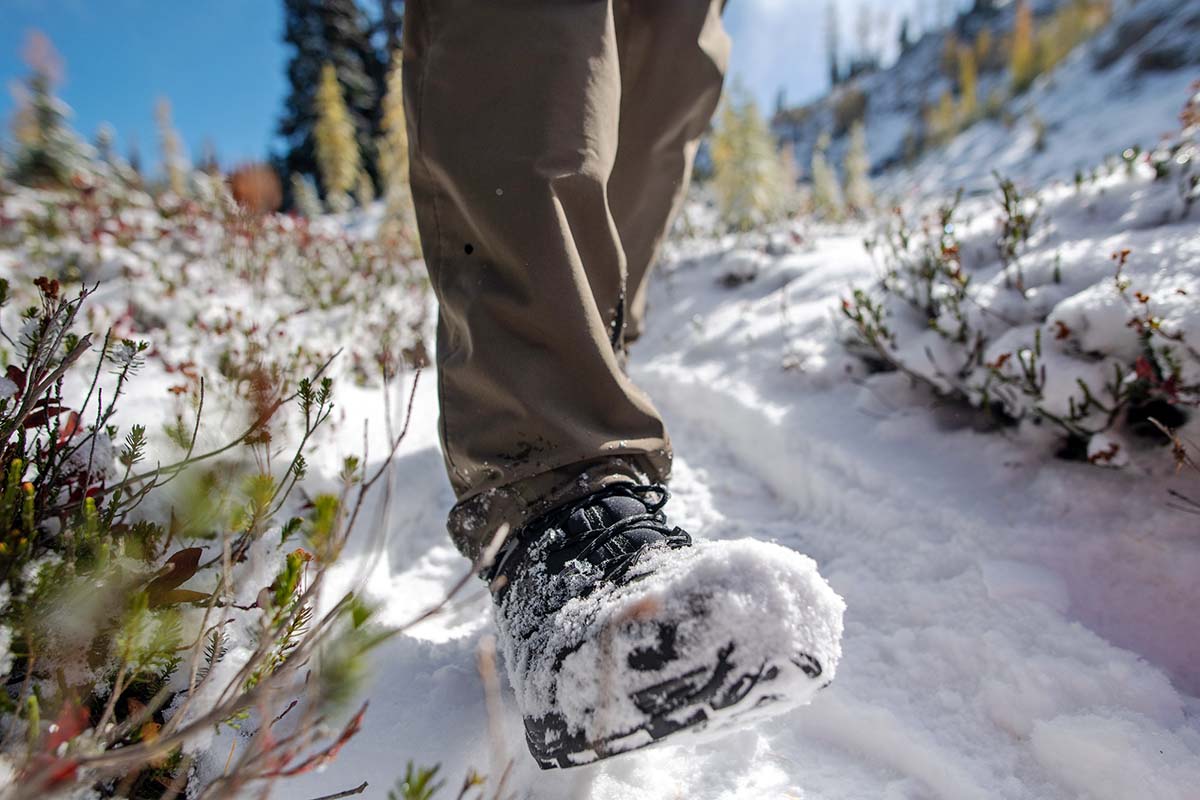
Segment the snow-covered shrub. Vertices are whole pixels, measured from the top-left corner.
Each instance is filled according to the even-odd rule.
[[[90,289],[70,297],[55,279],[35,280],[37,303],[18,313],[0,307],[0,335],[12,346],[0,387],[0,669],[7,691],[0,693],[0,765],[20,778],[4,796],[23,799],[58,796],[90,785],[103,796],[154,797],[186,791],[188,796],[230,796],[243,786],[298,774],[327,762],[358,728],[362,712],[332,731],[322,720],[349,689],[355,663],[380,635],[367,624],[371,613],[349,594],[326,611],[316,611],[324,576],[346,542],[365,475],[355,460],[346,463],[342,489],[301,504],[292,492],[306,472],[305,446],[333,409],[330,379],[302,380],[294,391],[275,386],[268,404],[254,408],[247,426],[222,447],[201,454],[196,447],[204,407],[202,399],[191,425],[168,433],[181,450],[176,459],[151,458],[151,435],[142,423],[118,430],[115,410],[151,349],[146,343],[76,333]],[[228,725],[242,729],[245,742],[224,770],[199,770],[197,762],[213,732]],[[287,411],[295,406],[297,447],[274,469]],[[0,281],[0,299],[9,299],[10,286]],[[72,383],[73,372],[85,372],[91,379]]]
[[[985,410],[1034,439],[1044,440],[1046,431],[1057,434],[1062,454],[1111,465],[1123,464],[1132,448],[1131,437],[1162,438],[1152,420],[1172,428],[1185,424],[1200,401],[1200,265],[1186,259],[1163,265],[1154,256],[1159,242],[1190,233],[1180,222],[1190,211],[1197,153],[1196,128],[1144,155],[1127,155],[1128,168],[1115,164],[1106,175],[1026,196],[1010,181],[1001,178],[994,224],[978,201],[965,210],[957,199],[914,225],[899,211],[868,244],[882,268],[876,285],[857,289],[843,301],[842,312],[850,327],[849,346],[876,369],[899,370],[938,393]]]
[[[82,189],[35,191],[0,188],[0,250],[9,250],[11,263],[23,262],[59,280],[121,285],[125,299],[121,306],[93,305],[87,314],[94,330],[114,327],[130,339],[154,330],[156,346],[149,357],[174,368],[187,363],[223,364],[240,375],[240,364],[273,364],[281,369],[275,380],[293,383],[340,351],[341,376],[364,384],[398,372],[402,365],[422,362],[430,308],[427,281],[417,259],[412,231],[351,233],[325,219],[308,219],[272,214],[247,214],[232,197],[224,181],[197,172],[190,176],[195,195],[183,200],[170,193],[155,198],[117,178],[96,173]],[[0,253],[0,275],[7,262]]]

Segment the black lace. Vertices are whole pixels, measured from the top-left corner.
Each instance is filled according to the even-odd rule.
[[[651,530],[661,533],[672,549],[691,545],[691,537],[687,532],[668,523],[662,510],[671,495],[662,485],[621,482],[608,485],[571,503],[558,507],[525,525],[521,531],[539,532],[554,530],[559,534],[546,543],[547,552],[558,552],[570,548],[579,548],[573,559],[588,561],[600,569],[605,579],[618,580],[635,560],[641,548],[630,549],[613,545],[622,534],[634,529]],[[646,512],[622,518],[606,526],[591,529],[579,535],[567,535],[564,531],[565,522],[575,513],[596,505],[601,501],[613,497],[628,497],[636,500],[646,508]],[[517,535],[503,548],[494,567],[486,577],[490,581],[507,571],[507,564],[520,552],[533,543],[522,535]]]

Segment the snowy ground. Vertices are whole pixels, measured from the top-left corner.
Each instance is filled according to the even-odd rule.
[[[567,772],[541,773],[528,756],[509,688],[489,696],[478,663],[492,636],[490,601],[476,583],[444,612],[375,651],[364,727],[328,768],[279,787],[278,797],[311,798],[370,783],[364,797],[384,798],[408,762],[440,766],[451,798],[470,767],[496,777],[512,762],[505,789],[518,798],[854,799],[1195,799],[1200,791],[1200,542],[1196,517],[1168,507],[1168,488],[1200,496],[1198,476],[1174,474],[1168,450],[1142,443],[1120,470],[1062,461],[1018,432],[982,432],[976,414],[933,398],[895,373],[869,376],[843,346],[835,315],[850,285],[868,285],[878,274],[862,243],[865,229],[801,231],[801,245],[758,252],[725,240],[674,244],[653,284],[647,332],[634,351],[630,372],[660,405],[676,443],[673,518],[701,538],[774,540],[812,556],[847,604],[844,654],[836,683],[809,707],[713,743],[668,745]],[[365,419],[374,464],[386,447],[385,408],[398,418],[411,375],[386,399],[365,368],[429,326],[420,281],[382,259],[347,283],[336,280],[349,259],[342,243],[315,228],[297,257],[286,220],[243,265],[201,230],[192,250],[161,252],[151,214],[141,241],[108,257],[104,236],[53,257],[79,263],[85,279],[103,279],[92,324],[151,339],[156,350],[124,406],[154,431],[174,411],[168,393],[187,365],[203,373],[305,344],[304,364],[318,363],[343,344],[348,349],[335,365],[337,414],[310,463],[312,485],[329,485],[346,455],[361,454]],[[1074,308],[1071,329],[1084,336],[1089,314],[1109,310],[1106,332],[1126,333],[1124,309],[1112,293],[1112,251],[1133,248],[1128,275],[1154,296],[1146,304],[1193,332],[1200,281],[1198,211],[1182,214],[1178,192],[1141,164],[1105,173],[1083,190],[1066,183],[1041,187],[1050,221],[1025,254],[1044,308],[1021,326],[1049,325],[1053,309]],[[388,624],[404,624],[439,601],[470,567],[449,544],[443,521],[453,501],[437,446],[436,374],[429,370],[416,391],[413,427],[334,576],[330,598],[361,584]],[[981,128],[952,145],[945,172],[929,171],[930,189],[944,194],[983,162],[975,143],[1001,135]],[[996,210],[971,198],[961,211],[976,244],[987,241]],[[211,742],[208,769],[220,770],[240,733],[226,729]],[[0,273],[12,279],[37,258],[31,249],[0,253]],[[1012,159],[1025,189],[1046,177],[1041,159]],[[218,411],[211,414],[215,442],[235,423]],[[1094,120],[1064,121],[1071,135],[1092,136]],[[1004,285],[993,269],[980,284],[997,296]],[[395,329],[405,334],[381,350],[379,341]],[[1200,441],[1200,422],[1193,419],[1187,433]],[[1058,264],[1064,280],[1046,279]]]
[[[717,285],[724,268],[717,257],[675,258],[655,283],[648,334],[636,349],[632,372],[666,414],[678,451],[672,508],[679,521],[701,536],[718,539],[750,536],[778,541],[812,555],[848,604],[845,655],[838,681],[809,708],[713,744],[660,747],[568,773],[539,773],[524,752],[520,723],[506,689],[494,737],[476,661],[490,630],[488,600],[478,595],[378,652],[366,727],[333,767],[288,789],[288,796],[320,795],[369,781],[372,789],[391,785],[406,759],[440,764],[452,787],[470,766],[495,775],[509,757],[515,761],[507,786],[521,798],[648,798],[1190,798],[1200,784],[1200,640],[1192,611],[1200,600],[1200,544],[1193,519],[1163,506],[1171,466],[1165,462],[1131,474],[1058,461],[994,434],[984,434],[894,379],[858,381],[834,341],[831,310],[848,284],[872,274],[858,235],[820,237],[808,251],[763,261],[757,279],[733,290]],[[367,546],[344,567],[346,575],[369,572],[368,585],[395,623],[409,618],[440,596],[466,568],[441,529],[450,498],[436,447],[434,380],[421,381],[415,433],[402,450],[393,479],[393,506],[378,528],[385,554],[378,561]]]

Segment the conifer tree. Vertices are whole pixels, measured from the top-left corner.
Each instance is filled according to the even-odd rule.
[[[142,165],[140,148],[136,136],[131,134],[129,138],[127,163],[136,183],[140,183],[141,179]]]
[[[1029,0],[1019,0],[1012,36],[1012,42],[1010,56],[1010,77],[1014,94],[1019,94],[1028,89],[1037,75],[1037,63],[1034,30],[1033,10]]]
[[[843,218],[845,211],[845,202],[837,173],[829,162],[827,156],[827,151],[830,144],[830,136],[826,133],[820,137],[813,152],[812,161],[813,203],[815,213],[827,219],[838,220]]]
[[[870,182],[870,159],[866,139],[865,124],[861,121],[857,121],[852,128],[849,147],[844,160],[844,171],[846,182],[846,200],[849,206],[854,212],[865,215],[875,203]]]
[[[403,101],[402,55],[397,51],[393,56],[384,99],[381,123],[382,133],[378,145],[380,175],[384,190],[385,212],[382,233],[385,238],[406,238],[415,243],[416,238],[408,235],[415,226],[415,214],[409,183],[409,148],[406,117]]]
[[[54,95],[54,87],[62,72],[61,60],[48,39],[38,31],[29,36],[24,52],[24,58],[30,70],[19,95],[19,106],[13,120],[13,132],[18,148],[14,161],[13,176],[18,182],[36,185],[64,185],[69,182],[73,171],[83,166],[82,144],[66,125],[70,109]]]
[[[163,161],[163,167],[170,191],[182,198],[187,192],[188,167],[183,157],[180,139],[172,124],[170,102],[165,98],[160,98],[156,105],[155,116],[159,131],[160,145]]]
[[[960,46],[958,56],[958,78],[960,97],[958,111],[962,125],[970,125],[976,118],[978,114],[978,71],[975,50],[972,46],[964,44]]]
[[[402,61],[397,52],[392,60],[392,66],[388,74],[387,87],[384,97],[381,122],[382,134],[377,146],[381,181],[389,203],[408,194],[409,146],[403,96]]]
[[[361,168],[359,151],[354,128],[344,101],[335,68],[332,64],[326,64],[322,71],[320,81],[315,100],[317,120],[314,129],[316,155],[321,181],[329,207],[335,211],[345,211],[350,207],[349,193],[354,186]]]
[[[902,19],[899,34],[899,47],[901,55],[907,54],[912,48],[913,44],[910,27],[910,18],[906,14]]]
[[[100,161],[111,166],[115,163],[115,130],[111,124],[104,122],[97,129],[95,137],[95,147]]]
[[[368,22],[355,0],[284,0],[284,41],[294,49],[287,68],[290,89],[278,130],[287,143],[280,165],[286,175],[295,172],[315,176],[318,171],[315,135],[316,115],[316,96],[324,64],[333,64],[365,169],[375,178],[374,141],[378,133],[378,109],[383,72],[381,58],[371,43]]]
[[[958,108],[951,91],[947,88],[941,96],[937,105],[929,111],[927,125],[931,139],[938,144],[943,144],[951,139],[958,131]]]
[[[315,187],[310,179],[298,173],[292,173],[290,177],[291,191],[294,204],[299,213],[309,219],[314,219],[320,216],[323,212],[318,194]]]
[[[826,45],[830,85],[836,87],[841,83],[840,44],[840,23],[835,2],[831,0],[827,5],[826,18]]]
[[[375,194],[374,187],[369,174],[361,166],[357,174],[355,193],[359,207],[365,208],[371,205],[375,200]]]
[[[722,219],[731,230],[746,231],[783,215],[789,189],[775,140],[752,98],[739,88],[735,88],[723,106],[712,143],[711,153],[714,170],[713,183],[717,194]]]

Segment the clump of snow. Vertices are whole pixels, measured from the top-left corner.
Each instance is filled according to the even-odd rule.
[[[656,548],[645,554],[632,569],[628,582],[617,588],[610,584],[570,601],[543,620],[542,607],[554,604],[553,597],[543,602],[533,594],[561,594],[557,576],[519,579],[497,611],[506,661],[519,708],[530,719],[561,713],[572,733],[581,732],[589,742],[636,730],[648,722],[647,713],[638,707],[633,696],[639,691],[685,675],[700,673],[718,678],[719,655],[725,651],[732,668],[718,697],[742,676],[757,676],[774,671],[778,677],[763,679],[737,707],[739,712],[754,709],[760,696],[778,696],[780,701],[762,709],[767,714],[783,712],[809,701],[816,690],[833,680],[841,653],[843,602],[821,577],[813,560],[782,546],[748,539],[734,542],[703,542],[684,549]],[[663,625],[675,627],[674,649],[678,656],[655,670],[634,670],[628,665],[637,651],[658,651]],[[689,717],[697,708],[689,706],[676,713]]]

